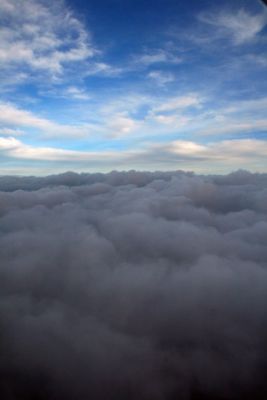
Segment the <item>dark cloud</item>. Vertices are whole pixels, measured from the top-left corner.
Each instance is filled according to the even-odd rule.
[[[132,171],[104,174],[79,174],[69,173],[42,178],[0,177],[0,294],[0,398],[6,400],[67,400],[71,399],[118,400],[231,400],[266,399],[267,345],[267,175],[238,171],[226,176],[197,176],[192,173],[174,172],[143,173]]]

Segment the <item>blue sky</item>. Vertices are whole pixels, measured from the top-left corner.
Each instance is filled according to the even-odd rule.
[[[222,173],[242,168],[258,171],[267,171],[267,72],[267,9],[260,0],[217,1],[175,0],[107,0],[77,1],[0,0],[0,77],[1,81],[0,120],[0,174],[47,174],[69,170],[80,171],[108,171],[114,169],[170,170],[182,169],[205,173]]]

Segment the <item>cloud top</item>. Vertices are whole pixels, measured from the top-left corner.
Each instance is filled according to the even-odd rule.
[[[1,371],[0,394],[3,399],[71,399],[76,398],[165,400],[178,399],[234,399],[265,398],[267,393],[265,378],[266,329],[267,257],[267,174],[254,174],[241,170],[228,175],[204,177],[182,172],[114,172],[107,174],[81,174],[69,173],[41,178],[0,177],[0,342],[1,352],[0,367]]]

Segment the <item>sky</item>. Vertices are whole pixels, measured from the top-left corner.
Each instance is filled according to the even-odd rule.
[[[76,171],[145,170],[188,170],[200,173],[225,173],[239,169],[248,169],[252,171],[267,171],[267,97],[266,93],[267,73],[267,8],[260,0],[211,1],[183,0],[90,0],[53,0],[0,0],[0,174],[25,174],[42,175],[70,170]]]

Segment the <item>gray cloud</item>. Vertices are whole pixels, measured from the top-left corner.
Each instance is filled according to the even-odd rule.
[[[77,399],[204,400],[266,399],[267,301],[267,174],[256,174],[240,171],[224,176],[202,176],[181,172],[143,172],[130,171],[105,174],[80,174],[70,173],[45,177],[0,177],[0,372],[0,397],[6,400],[22,399],[59,400]]]

